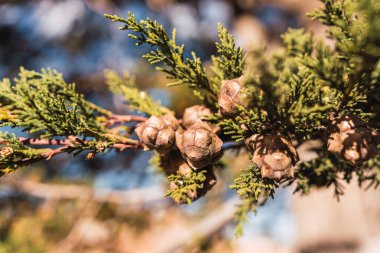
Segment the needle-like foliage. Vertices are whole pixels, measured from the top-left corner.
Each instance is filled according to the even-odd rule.
[[[125,30],[138,46],[147,44],[152,50],[142,57],[174,81],[169,85],[187,84],[204,102],[202,110],[207,112],[207,123],[214,124],[210,127],[217,135],[210,139],[226,142],[238,141],[233,148],[240,149],[242,141],[253,140],[260,142],[281,141],[286,150],[277,143],[264,143],[272,153],[276,152],[290,159],[283,171],[276,170],[287,178],[272,178],[265,173],[275,161],[272,154],[258,154],[253,145],[248,147],[253,163],[236,178],[232,186],[242,200],[236,211],[237,233],[241,233],[248,211],[253,211],[269,197],[273,197],[279,185],[294,185],[295,193],[308,194],[313,188],[332,187],[337,198],[344,193],[343,182],[350,182],[355,179],[360,186],[377,187],[380,183],[380,165],[378,132],[380,127],[380,5],[377,0],[321,0],[323,6],[308,16],[326,25],[333,46],[328,45],[303,29],[289,29],[282,37],[283,46],[271,53],[262,48],[245,53],[236,44],[234,38],[222,24],[218,26],[219,40],[216,44],[216,55],[211,57],[210,72],[193,51],[187,59],[184,45],[177,44],[175,30],[170,34],[156,21],[149,19],[138,21],[131,12],[126,19],[112,15],[105,15],[109,19],[122,24],[121,30]],[[12,82],[8,78],[0,82],[0,119],[3,126],[18,127],[39,138],[48,138],[43,142],[6,135],[2,136],[0,155],[0,172],[5,173],[38,160],[47,159],[56,154],[57,150],[31,148],[31,144],[64,145],[59,151],[76,154],[83,151],[89,152],[88,158],[99,152],[112,148],[119,149],[144,147],[139,141],[130,139],[131,129],[121,130],[113,125],[134,121],[143,122],[146,118],[116,115],[87,101],[75,91],[75,85],[64,82],[62,75],[50,70],[44,70],[40,73],[21,69],[20,76]],[[158,117],[151,121],[159,125],[145,126],[148,130],[143,137],[149,144],[156,143],[160,130],[165,131],[166,140],[175,148],[175,134],[182,134],[184,126],[170,126],[157,118],[171,112],[138,89],[133,78],[128,75],[122,77],[111,71],[105,71],[106,83],[112,92],[123,97],[133,110]],[[170,175],[171,190],[166,194],[179,203],[190,202],[202,195],[213,186],[207,182],[207,174],[215,161],[210,158],[210,163],[191,173],[173,172],[173,168],[162,168],[164,172]],[[335,119],[347,119],[360,122],[359,127],[355,123],[349,130],[355,145],[330,138]],[[312,146],[310,152],[317,158],[306,161],[298,161],[295,149],[304,144]],[[203,144],[193,143],[191,147],[195,158],[208,162],[209,154]],[[221,97],[223,103],[235,108],[238,113],[225,114],[219,109]],[[329,149],[328,144],[330,139],[343,146],[341,154]],[[237,79],[226,83],[231,85],[223,95],[222,81]],[[338,136],[343,137],[346,130],[338,129]],[[350,147],[351,157],[344,153]],[[176,160],[190,156],[177,155]],[[68,138],[55,141],[54,137]],[[353,154],[361,158],[353,159]],[[198,157],[199,149],[203,155]]]
[[[27,70],[21,68],[19,78],[14,79],[14,84],[8,79],[4,79],[0,83],[0,100],[3,107],[10,111],[11,118],[2,124],[14,127],[19,127],[28,132],[42,138],[58,136],[72,136],[81,135],[94,137],[98,137],[105,133],[105,129],[96,120],[96,113],[82,95],[77,93],[75,89],[75,84],[67,84],[63,79],[62,75],[55,71],[43,69],[41,73]]]
[[[212,56],[212,64],[211,68],[214,74],[213,78],[211,80],[214,86],[214,90],[219,91],[221,82],[224,80],[229,80],[234,79],[239,77],[243,74],[244,64],[244,57],[242,48],[236,46],[234,37],[228,32],[227,28],[223,27],[222,24],[218,24],[218,34],[220,42],[216,42],[217,54],[216,56]]]
[[[105,75],[106,83],[110,90],[116,95],[121,95],[128,104],[131,109],[151,115],[161,116],[171,111],[162,106],[149,96],[146,92],[139,90],[136,86],[135,79],[126,72],[123,77],[119,75],[115,72],[110,70],[106,70]]]
[[[250,211],[256,212],[256,206],[261,205],[269,198],[274,198],[275,191],[278,186],[273,180],[269,179],[265,179],[260,176],[260,170],[256,166],[250,165],[247,169],[243,170],[240,176],[235,179],[234,183],[230,187],[235,190],[239,196],[242,200],[242,202],[237,208],[235,213],[235,217],[237,224],[235,231],[236,235],[241,235],[243,231],[243,225],[247,220],[247,213]]]
[[[204,92],[210,97],[215,100],[216,91],[212,89],[204,68],[200,59],[196,56],[195,51],[191,53],[192,58],[185,58],[184,54],[185,50],[184,45],[178,45],[176,41],[176,29],[173,30],[171,36],[165,31],[164,27],[157,22],[147,18],[146,20],[136,21],[135,16],[130,12],[127,19],[122,18],[115,15],[104,15],[114,22],[119,22],[125,25],[119,29],[134,32],[127,35],[131,38],[137,41],[135,45],[139,46],[145,44],[156,48],[143,56],[150,63],[155,65],[158,64],[157,69],[166,73],[169,79],[173,79],[175,81],[168,85],[189,84],[191,88],[193,88],[196,95],[203,97],[200,92]]]

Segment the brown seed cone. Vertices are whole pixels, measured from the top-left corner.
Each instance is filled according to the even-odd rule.
[[[202,105],[194,105],[196,106],[189,107],[185,109],[183,117],[182,123],[185,128],[189,128],[193,125],[197,123],[202,123],[204,118],[210,116],[212,116],[211,110],[208,108]]]
[[[14,152],[14,150],[10,147],[2,147],[0,150],[0,156],[5,158],[6,157],[7,157],[13,154]]]
[[[175,174],[179,171],[182,175],[186,175],[191,174],[192,170],[193,170],[187,163],[181,155],[181,153],[177,150],[173,150],[171,151],[166,153],[160,156],[160,165],[164,170],[167,175],[167,176]]]
[[[182,124],[186,129],[198,123],[207,123],[211,128],[214,133],[218,133],[221,129],[220,127],[216,126],[204,121],[204,119],[213,115],[210,109],[202,105],[196,105],[185,109],[184,114],[182,120]]]
[[[172,149],[175,143],[175,131],[179,128],[179,124],[173,115],[167,114],[161,117],[152,116],[147,120],[143,123],[137,127],[135,131],[143,145],[145,150],[150,150],[154,149],[160,152],[165,152]]]
[[[378,154],[377,144],[379,144],[379,139],[380,135],[377,131],[370,127],[364,122],[355,116],[345,116],[338,119],[333,119],[332,123],[329,127],[327,133],[328,137],[327,144],[328,151],[347,161],[349,163],[355,166],[360,166],[364,162],[370,159]]]
[[[216,183],[217,181],[216,177],[213,171],[211,166],[205,168],[207,171],[206,175],[205,173],[206,179],[203,183],[203,188],[201,189],[197,188],[196,190],[190,190],[186,192],[187,197],[193,202],[205,195],[209,190],[211,190]],[[173,182],[170,182],[169,186],[170,190],[175,190],[179,187]],[[177,204],[187,204],[187,198],[183,198],[178,201]],[[188,173],[187,169],[185,172],[178,171],[181,173]],[[191,176],[189,174],[185,174],[183,175],[187,175]]]
[[[243,92],[242,82],[243,76],[239,77],[239,78],[231,80],[227,80],[222,82],[221,90],[218,96],[218,104],[220,111],[224,116],[229,117],[233,117],[239,115],[239,106],[247,106],[248,104],[247,102],[248,100],[246,96]]]
[[[179,123],[177,119],[171,114],[165,114],[162,118],[166,125],[171,126],[175,132],[179,127]]]
[[[214,133],[209,125],[205,123],[197,123],[188,129],[184,131],[177,131],[176,138],[176,144],[182,154],[183,158],[187,161],[189,165],[195,169],[203,168],[218,160],[221,156],[222,152],[221,148],[223,143],[219,137]]]
[[[253,155],[252,162],[261,169],[261,176],[265,178],[271,178],[279,181],[284,178],[294,177],[294,167],[298,161],[299,157],[297,151],[285,137],[279,134],[275,134],[273,135],[254,135],[247,139],[245,143]]]

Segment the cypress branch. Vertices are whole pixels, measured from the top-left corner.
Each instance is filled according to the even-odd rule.
[[[170,37],[165,30],[159,23],[148,18],[146,20],[136,21],[135,17],[132,13],[128,13],[128,18],[126,19],[113,15],[106,14],[105,17],[115,22],[123,23],[124,25],[119,29],[134,32],[136,34],[128,34],[129,38],[136,40],[136,45],[139,46],[145,44],[155,47],[156,49],[143,56],[150,63],[154,65],[160,64],[164,67],[158,66],[157,69],[167,74],[169,79],[176,80],[168,85],[189,84],[192,89],[204,91],[211,99],[216,100],[216,91],[213,90],[206,75],[205,70],[200,59],[196,56],[195,51],[191,53],[192,58],[185,58],[184,53],[184,45],[178,45],[176,42],[176,30],[174,29]],[[195,92],[196,95],[200,95],[202,97],[199,92]]]
[[[75,91],[75,84],[66,84],[61,74],[53,70],[31,71],[21,69],[19,77],[12,82],[4,78],[0,83],[0,118],[2,126],[18,127],[38,138],[24,138],[3,134],[0,143],[0,170],[2,174],[64,152],[75,155],[87,151],[87,159],[110,149],[123,150],[128,148],[158,151],[152,162],[160,167],[168,176],[170,188],[167,194],[178,203],[190,203],[210,190],[217,180],[212,171],[221,155],[222,143],[238,142],[228,148],[250,153],[252,164],[239,175],[231,186],[243,201],[236,211],[237,233],[241,233],[248,211],[255,211],[257,206],[273,195],[279,186],[295,184],[295,192],[306,194],[316,187],[332,187],[337,198],[344,194],[342,182],[351,182],[356,176],[359,186],[376,187],[380,184],[379,144],[380,140],[380,87],[379,83],[380,71],[380,4],[375,0],[322,0],[322,8],[311,13],[310,17],[328,26],[330,37],[335,40],[336,46],[332,48],[314,39],[312,35],[303,29],[290,29],[282,36],[283,46],[276,52],[269,54],[263,49],[253,51],[244,56],[241,48],[236,46],[234,39],[222,25],[218,26],[219,40],[216,44],[217,54],[212,57],[211,77],[207,76],[201,61],[194,52],[186,59],[184,45],[177,45],[175,29],[170,36],[159,23],[148,18],[138,22],[130,12],[127,19],[109,15],[105,16],[115,22],[123,23],[121,29],[129,31],[129,37],[136,41],[138,45],[149,45],[154,49],[143,56],[177,84],[188,84],[197,96],[202,97],[204,103],[187,112],[187,124],[174,116],[169,109],[162,106],[137,87],[133,78],[127,74],[122,77],[111,71],[105,71],[106,81],[112,93],[123,96],[132,109],[147,114],[150,118],[133,115],[117,115],[85,100],[83,96]],[[296,148],[305,142],[325,143],[314,150],[318,157],[310,161],[300,161]],[[132,139],[132,132],[136,127],[140,140]],[[246,150],[241,149],[243,143],[247,146]]]

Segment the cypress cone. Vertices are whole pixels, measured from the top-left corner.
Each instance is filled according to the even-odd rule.
[[[204,121],[204,119],[213,115],[210,109],[205,106],[201,105],[194,105],[194,106],[186,108],[182,119],[182,124],[186,129],[198,123],[206,123],[209,125],[213,132],[218,133],[221,129],[220,127]]]
[[[207,117],[212,116],[212,113],[210,109],[202,105],[195,105],[185,109],[182,121],[182,125],[186,128],[190,128],[192,126],[197,123],[202,123],[204,118]]]
[[[248,106],[249,100],[243,90],[242,84],[243,76],[236,79],[222,81],[221,90],[218,96],[218,104],[221,114],[226,117],[236,117],[239,113],[239,106],[244,106],[244,107]]]
[[[7,157],[13,154],[14,152],[14,150],[10,147],[2,147],[0,150],[0,156],[5,158],[6,157]]]
[[[352,165],[359,166],[364,162],[372,158],[378,154],[377,146],[379,143],[379,133],[374,129],[370,127],[363,121],[354,115],[346,116],[337,119],[333,119],[327,131],[328,138],[327,143],[328,151],[343,159]]]
[[[253,154],[252,161],[257,167],[261,169],[261,176],[264,178],[270,178],[279,181],[284,178],[294,177],[294,167],[299,160],[298,153],[288,140],[283,136],[279,134],[273,134],[269,135],[253,135],[247,139],[246,139],[245,143],[248,148]]]
[[[151,150],[153,149],[159,152],[166,152],[170,150],[174,147],[175,141],[175,131],[179,128],[179,124],[177,120],[174,116],[170,114],[165,115],[160,117],[152,116],[139,126],[137,127],[135,131],[137,134],[144,147],[144,150]]]
[[[219,137],[214,133],[209,125],[205,123],[197,123],[188,129],[184,131],[177,131],[176,139],[176,143],[183,157],[188,163],[192,168],[197,169],[203,168],[218,160],[222,154],[222,145],[223,143]]]
[[[160,156],[160,165],[164,170],[167,175],[167,176],[175,174],[179,172],[184,175],[186,174],[190,174],[192,171],[192,169],[183,158],[178,150],[173,150],[171,151],[166,153]]]

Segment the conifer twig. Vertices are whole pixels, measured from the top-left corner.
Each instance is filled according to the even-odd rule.
[[[73,144],[73,141],[78,140],[74,137],[69,137],[65,139],[39,139],[35,138],[19,137],[18,140],[19,141],[24,144],[46,146],[50,145],[53,146],[69,146]],[[123,142],[114,144],[111,146],[117,149],[120,149],[124,147],[134,147],[132,146],[140,147],[140,142],[133,140],[126,139]],[[0,144],[7,144],[7,141],[4,140],[0,140]],[[86,143],[86,141],[82,142],[84,141],[81,142]]]
[[[19,166],[28,165],[34,162],[36,162],[44,160],[49,160],[53,157],[59,154],[67,152],[72,148],[76,148],[71,144],[70,144],[54,149],[49,149],[45,152],[41,153],[40,156],[36,157],[28,158],[24,158],[20,161],[18,163]],[[116,143],[107,148],[109,148],[114,149],[119,151],[123,151],[127,149],[143,149],[142,145],[138,142],[136,144],[132,144]],[[28,142],[32,143],[39,143],[35,145],[41,145],[41,143],[49,143],[50,140],[43,139],[45,140],[31,141]],[[61,142],[57,142],[57,140],[52,141],[59,144],[57,145],[63,145],[63,143],[67,143],[68,141],[69,140],[64,140]],[[88,159],[94,157],[92,156],[88,156],[87,155]],[[92,152],[88,153],[92,155]]]
[[[187,84],[193,89],[196,95],[203,98],[199,90],[203,90],[214,102],[217,98],[216,90],[210,83],[203,65],[199,57],[193,51],[191,54],[191,58],[186,58],[185,55],[184,45],[178,45],[176,41],[176,29],[173,30],[171,36],[166,32],[163,26],[156,21],[149,19],[137,21],[133,13],[128,13],[128,17],[127,20],[116,15],[105,14],[105,17],[114,22],[118,22],[124,24],[119,30],[126,30],[130,32],[128,36],[136,41],[136,45],[139,46],[145,44],[155,48],[153,50],[142,57],[147,59],[150,64],[157,65],[157,69],[167,74],[169,79],[171,79],[175,82],[168,84],[169,86],[183,84]]]
[[[142,116],[136,115],[120,115],[112,114],[107,117],[107,121],[104,124],[104,126],[108,127],[116,124],[120,124],[130,122],[144,122],[147,118]]]

